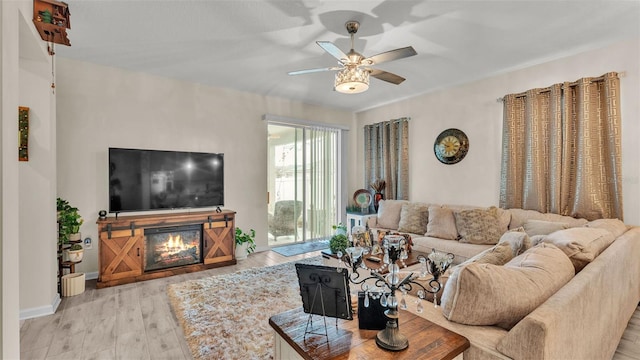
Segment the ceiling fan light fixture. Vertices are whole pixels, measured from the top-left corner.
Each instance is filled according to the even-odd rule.
[[[339,92],[343,93],[352,94],[360,93],[366,91],[369,87],[370,72],[362,68],[355,66],[348,66],[338,71],[335,75],[335,80],[334,89]]]

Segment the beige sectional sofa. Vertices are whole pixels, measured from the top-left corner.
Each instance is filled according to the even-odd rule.
[[[411,234],[414,250],[429,252],[434,249],[455,254],[454,266],[445,286],[442,307],[425,306],[424,312],[418,315],[468,338],[472,346],[462,356],[467,359],[611,359],[626,327],[640,300],[640,227],[630,227],[615,219],[597,220],[593,222],[554,214],[543,214],[535,211],[518,209],[503,209],[421,203],[388,200],[380,203],[377,217],[370,218],[368,224],[373,231],[395,231]],[[474,263],[486,253],[496,251],[506,237],[514,237],[511,231],[518,231],[527,241],[527,247],[517,251],[512,247],[514,257],[504,264],[490,264]],[[532,303],[536,305],[520,317],[496,325],[486,318],[493,313],[516,313]],[[477,214],[494,214],[500,239],[495,240],[496,232],[482,225],[483,221]],[[525,276],[530,272],[534,278],[501,286],[495,282],[510,281],[510,274],[515,273],[514,278]],[[472,301],[465,297],[473,296],[474,287],[490,291]],[[523,305],[513,311],[505,310],[505,304]],[[490,241],[472,236],[485,232]],[[533,288],[539,287],[540,291],[531,291],[531,282],[536,282]],[[546,284],[554,281],[556,288],[549,289]],[[463,218],[469,213],[475,213],[474,217]],[[478,278],[479,274],[497,274]],[[526,283],[529,290],[523,290],[522,283]]]

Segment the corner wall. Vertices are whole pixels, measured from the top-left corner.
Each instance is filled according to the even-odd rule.
[[[51,187],[36,190],[37,196],[20,196],[21,192],[29,192],[29,181],[39,177],[55,182],[55,176],[51,176],[51,169],[56,170],[51,159],[40,158],[41,152],[35,149],[33,153],[33,163],[19,165],[17,146],[18,126],[17,122],[18,106],[27,106],[34,109],[38,119],[32,128],[30,144],[37,147],[41,140],[49,145],[55,130],[49,126],[54,121],[53,108],[54,98],[47,94],[49,88],[45,81],[44,96],[40,89],[44,82],[35,79],[43,76],[42,69],[51,69],[51,64],[46,53],[46,45],[37,34],[31,22],[33,2],[29,0],[0,2],[0,137],[0,171],[2,175],[0,190],[0,213],[1,299],[2,312],[1,353],[0,357],[6,359],[16,359],[20,357],[20,342],[19,317],[22,301],[32,302],[53,311],[56,269],[55,262],[55,233],[50,234],[51,229],[55,230],[55,213],[47,209],[46,202],[52,203],[55,195]],[[21,284],[29,285],[34,292],[27,297],[23,294]],[[20,266],[31,265],[31,273],[22,273]],[[38,209],[26,216],[22,216],[24,209]],[[25,224],[33,228],[30,233],[22,233]],[[29,252],[25,254],[24,243],[31,244]],[[48,171],[41,172],[43,162]],[[35,246],[37,254],[31,254]]]
[[[445,89],[356,114],[356,128],[352,131],[356,136],[356,165],[363,162],[363,129],[364,125],[406,116],[411,117],[410,128],[410,199],[415,201],[486,206],[498,204],[501,165],[502,105],[497,99],[507,94],[525,91],[531,88],[544,87],[563,81],[573,81],[583,77],[598,76],[611,71],[624,72],[621,82],[621,99],[624,215],[626,224],[640,225],[640,141],[640,101],[640,37],[605,48],[498,75],[471,83]],[[433,150],[434,142],[439,133],[448,128],[458,128],[466,133],[470,142],[469,154],[459,163],[454,165],[444,165],[435,158]],[[352,192],[363,187],[363,166],[356,166],[357,173],[350,178],[349,188]]]
[[[22,18],[20,22],[19,77],[19,105],[29,107],[29,161],[18,162],[19,190],[19,209],[20,239],[19,243],[20,261],[19,267],[20,285],[20,318],[25,319],[54,313],[60,301],[57,286],[57,238],[55,197],[56,189],[56,165],[55,136],[56,132],[55,113],[55,96],[51,87],[51,59],[46,50],[46,43],[39,37],[31,20]]]

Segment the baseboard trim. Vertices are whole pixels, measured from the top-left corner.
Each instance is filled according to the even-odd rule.
[[[88,272],[90,273],[85,273],[85,280],[89,280],[98,279],[98,272]]]
[[[51,305],[32,308],[28,309],[20,310],[19,320],[24,320],[39,317],[50,315],[54,314],[61,302],[60,294],[56,293],[56,294]]]
[[[257,248],[256,246],[255,252],[260,252],[267,251],[271,250],[271,247],[269,246],[258,246]]]

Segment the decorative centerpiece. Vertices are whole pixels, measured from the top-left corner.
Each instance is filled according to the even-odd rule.
[[[364,264],[363,259],[370,251],[365,247],[350,247],[345,249],[345,254],[337,253],[340,265],[344,262],[351,266],[352,272],[349,278],[353,284],[360,285],[365,294],[364,306],[368,307],[371,298],[378,300],[383,307],[387,307],[385,314],[388,319],[385,329],[381,330],[376,336],[376,344],[385,349],[395,351],[406,349],[408,345],[408,338],[398,331],[398,300],[395,292],[399,290],[404,294],[399,306],[403,309],[407,308],[404,296],[407,292],[412,290],[414,286],[421,288],[418,292],[418,313],[422,307],[421,303],[425,292],[433,293],[436,305],[435,297],[441,286],[439,279],[440,275],[449,267],[453,259],[453,254],[445,254],[433,251],[426,257],[419,254],[418,258],[422,265],[421,274],[412,273],[401,279],[399,262],[405,267],[404,260],[408,258],[405,237],[398,235],[386,235],[383,244],[384,254],[382,263],[379,268],[371,269]],[[428,283],[429,289],[416,281],[420,275],[424,276],[428,273],[434,277]],[[370,270],[370,276],[360,279],[359,268]],[[373,287],[365,283],[368,279],[376,281]],[[388,272],[385,276],[381,275],[388,267]]]

